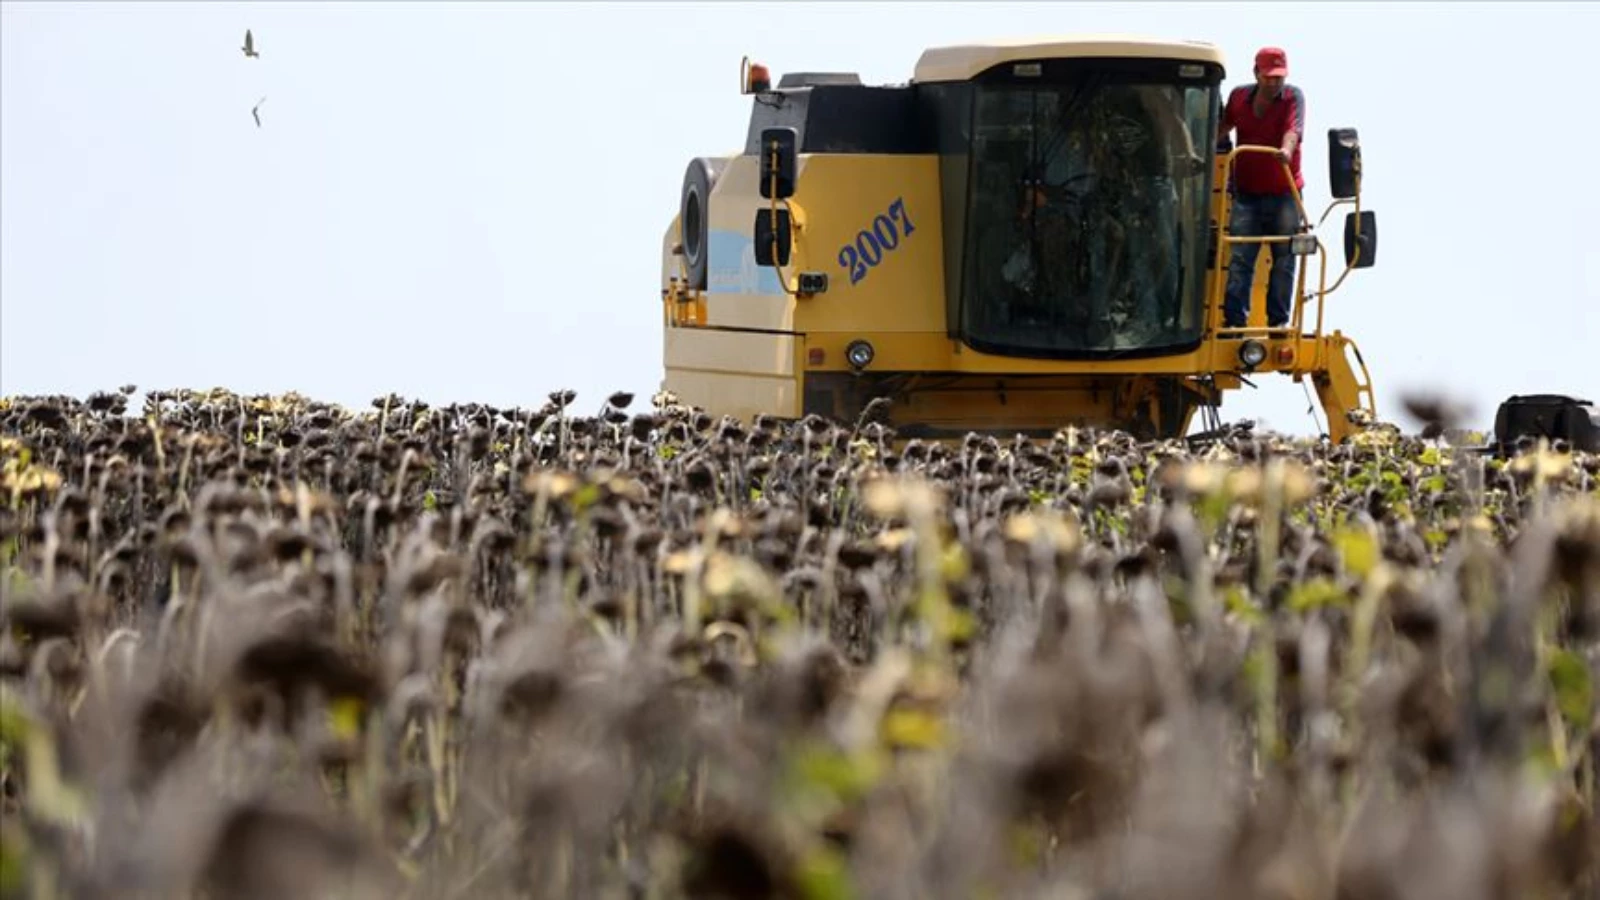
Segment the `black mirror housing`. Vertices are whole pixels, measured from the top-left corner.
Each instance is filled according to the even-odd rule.
[[[1337,199],[1350,199],[1358,196],[1361,171],[1361,152],[1358,134],[1355,128],[1330,128],[1328,134],[1328,155],[1331,193]]]
[[[763,128],[761,133],[759,163],[759,184],[760,196],[765,199],[786,199],[794,194],[797,175],[798,132],[795,127],[775,127]],[[776,187],[772,182],[776,175]]]
[[[1344,248],[1346,264],[1358,270],[1374,266],[1378,239],[1375,212],[1363,209],[1360,213],[1352,212],[1345,217]]]
[[[756,263],[761,266],[788,265],[790,259],[792,238],[790,212],[786,209],[761,208],[757,210],[754,228],[754,255]]]

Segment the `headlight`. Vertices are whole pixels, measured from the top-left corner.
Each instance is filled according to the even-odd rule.
[[[1258,340],[1245,340],[1239,348],[1239,361],[1248,369],[1253,369],[1258,366],[1267,358],[1267,347]]]
[[[846,359],[852,367],[860,369],[870,364],[874,357],[874,350],[871,344],[863,340],[857,340],[850,343],[846,349]]]

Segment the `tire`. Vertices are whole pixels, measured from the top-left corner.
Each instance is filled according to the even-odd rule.
[[[684,177],[680,201],[680,227],[683,251],[690,288],[700,290],[707,288],[709,253],[709,197],[726,164],[723,159],[697,158],[690,162]]]

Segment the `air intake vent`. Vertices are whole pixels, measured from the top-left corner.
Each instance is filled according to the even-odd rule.
[[[824,85],[843,85],[858,86],[862,84],[858,73],[797,72],[784,74],[777,85],[779,89]]]

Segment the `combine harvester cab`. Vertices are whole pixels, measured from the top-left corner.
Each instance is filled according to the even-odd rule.
[[[741,90],[752,101],[743,151],[689,162],[678,212],[663,235],[664,390],[715,415],[855,420],[872,400],[888,400],[888,421],[901,437],[950,438],[972,433],[1048,436],[1067,426],[1123,429],[1144,438],[1184,436],[1198,410],[1213,427],[1222,397],[1259,373],[1280,373],[1314,385],[1336,442],[1376,416],[1371,384],[1353,341],[1324,327],[1323,301],[1352,270],[1372,266],[1377,245],[1374,214],[1360,208],[1361,152],[1354,129],[1329,130],[1331,205],[1353,205],[1344,222],[1342,270],[1330,286],[1328,253],[1296,194],[1303,227],[1287,239],[1297,262],[1292,317],[1283,330],[1267,329],[1264,308],[1270,250],[1258,253],[1250,326],[1223,330],[1222,308],[1230,253],[1244,239],[1230,235],[1227,183],[1235,159],[1274,148],[1216,144],[1225,73],[1221,52],[1204,43],[1113,37],[968,44],[927,50],[906,85],[865,85],[853,74],[789,74],[775,86],[762,65],[741,65]]]

